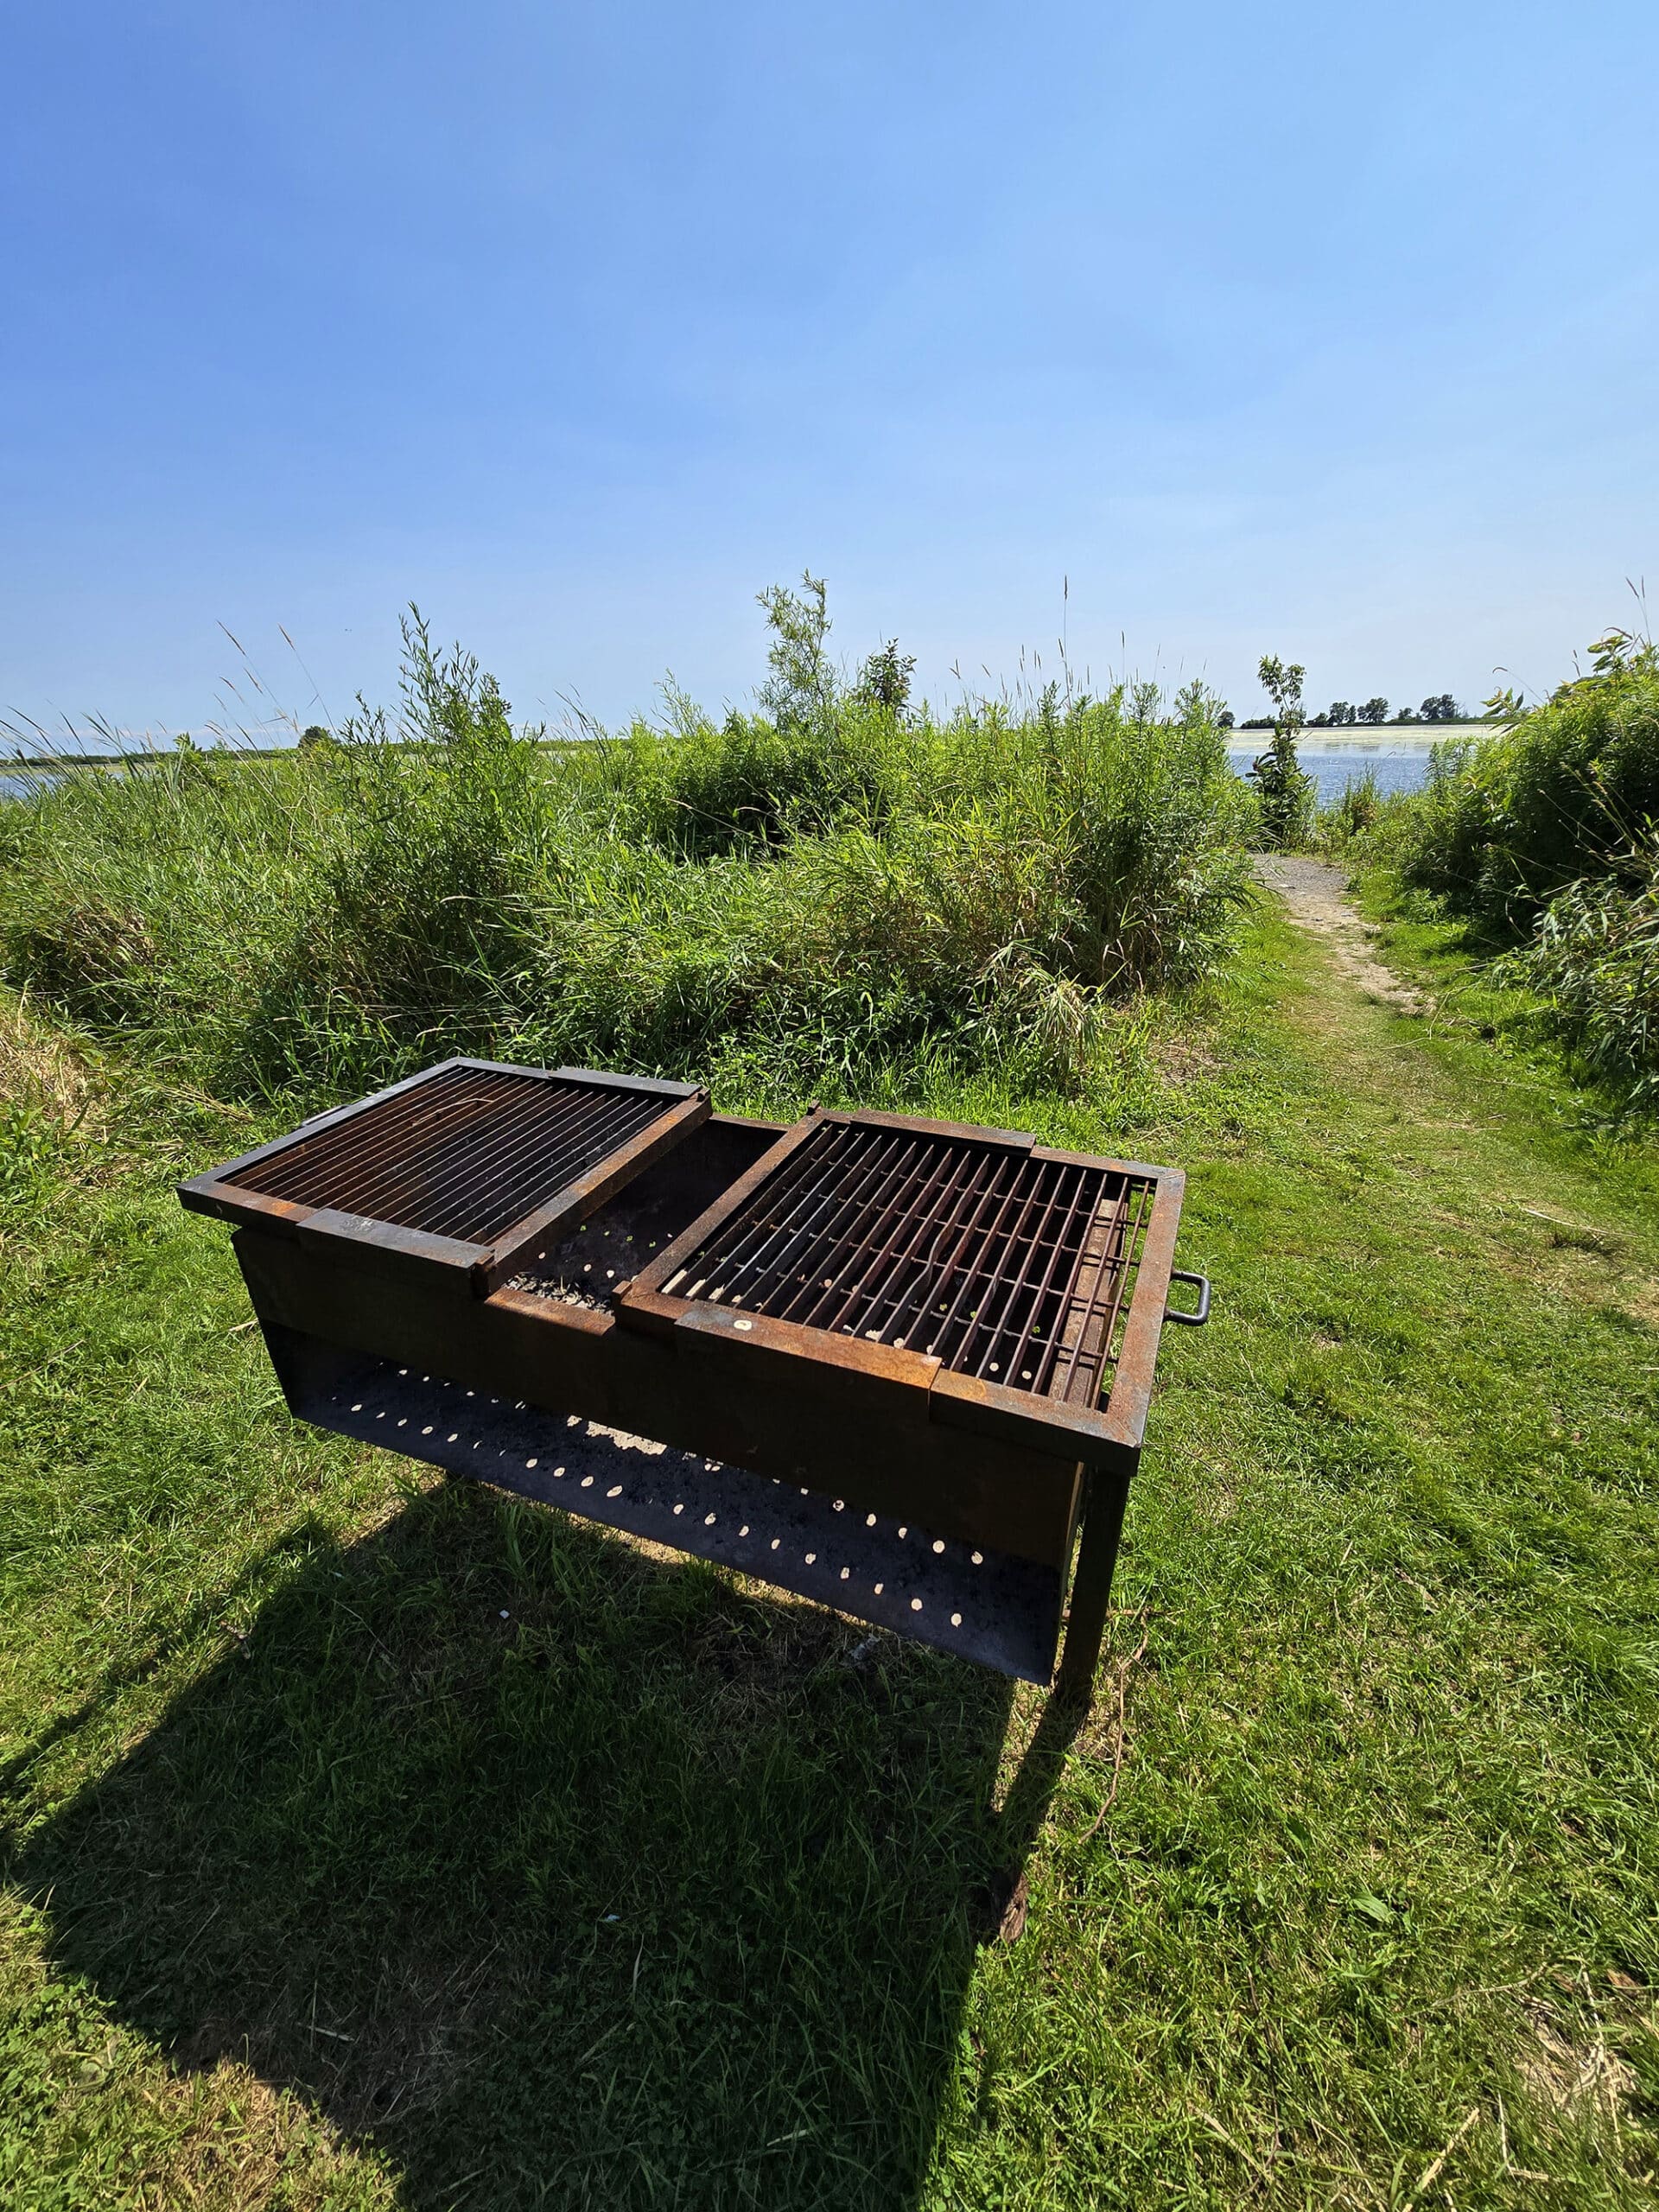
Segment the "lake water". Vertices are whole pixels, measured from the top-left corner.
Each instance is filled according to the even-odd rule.
[[[1345,785],[1371,772],[1384,795],[1416,790],[1427,780],[1432,747],[1449,737],[1491,734],[1480,726],[1446,726],[1434,736],[1379,732],[1376,737],[1330,739],[1319,732],[1306,736],[1298,753],[1303,768],[1315,779],[1319,804],[1327,806],[1339,798]],[[1270,741],[1270,731],[1233,732],[1227,750],[1235,770],[1242,775]],[[0,798],[25,797],[32,786],[30,779],[0,772]]]
[[[1322,807],[1337,802],[1346,785],[1372,773],[1382,795],[1416,791],[1427,782],[1433,745],[1460,735],[1491,734],[1484,727],[1447,725],[1438,729],[1435,734],[1394,734],[1381,731],[1374,737],[1329,740],[1322,731],[1306,734],[1299,747],[1299,763],[1315,780],[1319,803]],[[1233,732],[1228,747],[1230,762],[1238,774],[1247,773],[1252,760],[1265,749],[1271,738],[1271,731]]]

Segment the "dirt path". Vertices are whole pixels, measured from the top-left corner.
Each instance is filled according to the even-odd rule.
[[[1299,925],[1322,938],[1330,946],[1336,968],[1369,997],[1408,1014],[1422,1014],[1432,1009],[1425,995],[1394,975],[1376,957],[1373,949],[1376,931],[1357,914],[1347,898],[1345,872],[1327,862],[1298,856],[1262,855],[1255,861],[1258,880],[1283,899],[1290,916]]]

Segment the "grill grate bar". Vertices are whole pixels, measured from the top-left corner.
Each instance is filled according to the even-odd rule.
[[[1064,1338],[1070,1332],[1076,1346],[1087,1341],[1087,1306],[1079,1319],[1078,1300],[1080,1287],[1093,1265],[1091,1284],[1097,1282],[1101,1268],[1108,1263],[1116,1230],[1128,1200],[1128,1185],[1122,1184],[1114,1200],[1103,1193],[1080,1225],[1075,1256],[1062,1290],[1044,1309],[1045,1328],[1038,1333],[1039,1347],[1034,1363],[1033,1388],[1046,1390]]]
[[[660,1106],[649,1104],[621,1108],[600,1120],[588,1120],[568,1132],[556,1144],[550,1141],[541,1154],[520,1166],[513,1161],[496,1175],[491,1190],[518,1192],[512,1209],[501,1212],[496,1228],[504,1228],[526,1211],[533,1211],[603,1157],[629,1142],[659,1116]]]
[[[1054,1204],[1053,1177],[1046,1173],[1046,1163],[1036,1163],[1036,1172],[1020,1175],[999,1217],[1001,1247],[993,1253],[982,1245],[978,1264],[964,1281],[977,1301],[965,1314],[961,1337],[955,1345],[953,1366],[975,1372],[988,1361],[997,1330],[989,1317],[998,1289],[1005,1289],[1001,1315],[1019,1294],[1029,1268],[1045,1249],[1043,1236]],[[975,1354],[981,1338],[988,1339],[988,1348],[976,1363]],[[1003,1277],[1004,1255],[1013,1271]]]
[[[793,1239],[771,1258],[760,1279],[747,1287],[742,1298],[763,1300],[769,1313],[786,1313],[798,1294],[786,1287],[791,1281],[804,1286],[827,1262],[820,1256],[843,1244],[855,1252],[864,1249],[864,1238],[853,1226],[865,1211],[880,1205],[881,1192],[898,1187],[913,1165],[918,1147],[915,1141],[884,1132],[848,1163],[831,1192]]]
[[[547,1147],[529,1160],[513,1164],[510,1179],[499,1179],[487,1195],[488,1211],[469,1217],[464,1191],[454,1207],[441,1218],[436,1232],[467,1241],[487,1242],[512,1224],[537,1209],[630,1134],[627,1123],[605,1128],[583,1127],[562,1145]]]
[[[475,1236],[505,1226],[570,1180],[582,1166],[607,1152],[655,1118],[660,1109],[655,1102],[623,1101],[613,1106],[577,1095],[550,1100],[531,1115],[481,1135],[475,1145],[464,1134],[423,1164],[423,1225],[436,1234],[463,1235],[469,1221]]]
[[[460,1241],[484,1243],[543,1204],[591,1166],[639,1135],[673,1103],[653,1093],[588,1086],[578,1081],[500,1069],[448,1068],[238,1174],[236,1185],[312,1208],[327,1207]]]
[[[899,1222],[912,1221],[912,1235],[902,1246],[884,1255],[878,1247],[872,1263],[832,1312],[824,1312],[825,1298],[816,1298],[804,1313],[791,1308],[784,1317],[810,1325],[852,1330],[855,1325],[846,1319],[862,1300],[874,1310],[886,1303],[896,1316],[901,1301],[893,1296],[889,1287],[916,1262],[918,1248],[931,1230],[935,1244],[947,1231],[977,1179],[989,1166],[992,1155],[963,1153],[954,1158],[945,1154],[909,1204],[896,1210]],[[929,1195],[942,1184],[937,1202]],[[830,1291],[833,1279],[823,1287]],[[895,1344],[904,1340],[895,1334]]]
[[[995,1213],[987,1224],[982,1219],[972,1232],[971,1257],[969,1238],[964,1236],[950,1273],[960,1274],[960,1282],[954,1297],[945,1300],[951,1276],[949,1273],[940,1287],[940,1306],[945,1316],[942,1323],[928,1319],[934,1337],[927,1348],[954,1369],[959,1369],[969,1332],[964,1331],[961,1338],[952,1338],[962,1319],[963,1305],[987,1276],[986,1258],[995,1240],[1006,1236],[1009,1212],[1019,1203],[1022,1185],[1033,1165],[1027,1159],[1013,1179]],[[969,1309],[968,1319],[976,1319],[977,1307]]]
[[[436,1230],[435,1209],[444,1195],[436,1180],[467,1157],[469,1143],[488,1147],[504,1141],[516,1141],[536,1128],[550,1107],[563,1101],[541,1103],[527,1096],[500,1102],[482,1092],[470,1095],[464,1112],[452,1112],[417,1133],[400,1133],[397,1147],[378,1143],[366,1159],[356,1163],[359,1179],[351,1183],[348,1210],[380,1217],[379,1210],[416,1185],[425,1194],[422,1226]]]
[[[845,1332],[908,1340],[909,1332],[896,1325],[907,1309],[906,1296],[879,1289],[880,1274],[872,1279],[872,1271],[887,1256],[878,1242],[863,1275],[855,1283],[854,1300],[846,1301],[830,1325],[839,1325]],[[920,1211],[911,1247],[931,1228],[936,1231],[931,1253],[925,1257],[910,1289],[923,1287],[937,1276],[938,1244],[961,1226],[963,1213],[976,1211],[976,1200],[982,1206],[986,1194],[981,1186],[987,1170],[992,1186],[1007,1162],[987,1152],[976,1160],[968,1154],[963,1162],[970,1171],[965,1189],[958,1191],[956,1201],[930,1217]],[[825,1268],[845,1268],[868,1251],[868,1236],[843,1260],[830,1252],[823,1260]]]
[[[1026,1241],[1028,1249],[1016,1268],[994,1325],[979,1324],[985,1343],[974,1372],[982,1379],[988,1372],[1000,1375],[1002,1363],[992,1357],[1000,1350],[1005,1360],[1031,1340],[1036,1322],[1047,1315],[1052,1287],[1063,1260],[1067,1263],[1058,1309],[1064,1313],[1084,1262],[1087,1228],[1095,1213],[1099,1178],[1084,1171],[1062,1171],[1054,1175],[1039,1224]],[[1033,1292],[1032,1281],[1046,1250],[1047,1262]]]
[[[404,1141],[423,1124],[435,1124],[482,1101],[479,1091],[467,1082],[468,1070],[448,1070],[377,1106],[366,1109],[312,1136],[302,1135],[271,1158],[238,1173],[240,1185],[277,1198],[295,1198],[321,1178],[349,1175],[362,1161],[376,1158],[389,1143]]]
[[[786,1202],[807,1196],[804,1187],[815,1173],[822,1175],[836,1165],[838,1154],[856,1153],[858,1140],[868,1134],[830,1123],[823,1135],[816,1131],[752,1201],[751,1208],[735,1215],[667,1286],[671,1292],[690,1277],[692,1268],[702,1262],[703,1274],[680,1294],[695,1297],[709,1274],[718,1270],[725,1279],[723,1288],[764,1262],[769,1251],[790,1233]]]
[[[1005,1173],[1010,1174],[1012,1186],[1016,1187],[1028,1162],[1011,1163],[1005,1155],[996,1159],[989,1174],[982,1179],[976,1174],[967,1194],[972,1202],[946,1224],[946,1234],[957,1231],[950,1253],[941,1263],[931,1256],[907,1286],[894,1318],[914,1317],[906,1322],[906,1336],[927,1319],[934,1332],[926,1351],[938,1355],[939,1334],[928,1313],[937,1292],[941,1294],[940,1311],[948,1311],[942,1296],[976,1237],[982,1238],[988,1210],[997,1198]]]
[[[768,1311],[772,1287],[796,1264],[808,1264],[815,1239],[821,1241],[829,1225],[842,1217],[848,1196],[856,1190],[862,1177],[902,1146],[902,1139],[889,1133],[855,1129],[846,1132],[847,1142],[820,1141],[815,1148],[823,1157],[805,1161],[809,1173],[816,1169],[818,1190],[805,1189],[796,1204],[808,1207],[804,1214],[774,1206],[767,1211],[776,1217],[770,1233],[753,1244],[731,1277],[731,1294],[736,1303],[748,1302]]]
[[[393,1152],[380,1147],[333,1202],[347,1211],[442,1235],[464,1235],[478,1241],[525,1210],[512,1194],[529,1186],[546,1190],[545,1173],[558,1163],[558,1154],[546,1148],[544,1140],[569,1128],[577,1143],[566,1150],[586,1151],[588,1129],[603,1146],[607,1122],[598,1122],[582,1094],[542,1096],[522,1096],[498,1115],[498,1102],[487,1097],[474,1099],[467,1114],[447,1116],[416,1135],[403,1136]]]
[[[1152,1184],[1142,1181],[1124,1192],[1112,1222],[1086,1303],[1081,1306],[1068,1332],[1072,1337],[1064,1374],[1048,1393],[1071,1404],[1092,1404],[1096,1399],[1106,1366],[1112,1362],[1118,1324],[1139,1258],[1141,1243],[1151,1209],[1154,1192]],[[1096,1333],[1091,1324],[1103,1308],[1103,1325]],[[1058,1370],[1060,1348],[1057,1345],[1051,1360]]]

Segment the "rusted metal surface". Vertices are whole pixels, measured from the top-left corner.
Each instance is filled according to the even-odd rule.
[[[922,1353],[956,1372],[1087,1403],[1098,1372],[1100,1336],[1120,1306],[1128,1249],[1150,1193],[1107,1166],[1077,1161],[996,1136],[930,1131],[884,1118],[824,1116],[751,1195],[685,1239],[641,1283],[667,1297],[728,1306],[804,1328]]]
[[[226,1218],[269,1225],[306,1238],[361,1243],[382,1273],[424,1265],[460,1272],[484,1295],[506,1278],[521,1254],[610,1195],[708,1116],[707,1094],[690,1085],[652,1083],[582,1070],[537,1071],[457,1059],[181,1187],[182,1202]]]
[[[1162,1317],[1169,1267],[1150,1235],[1160,1210],[1178,1215],[1183,1179],[1172,1171],[1052,1151],[1020,1135],[862,1114],[810,1116],[636,1278],[620,1302],[624,1323],[661,1333],[679,1331],[702,1347],[737,1338],[869,1372],[927,1394],[935,1416],[950,1425],[1103,1462],[1122,1462],[1130,1419],[1109,1425],[1098,1406],[1102,1396],[1145,1399],[1151,1371],[1118,1364],[1130,1309]]]
[[[594,1522],[722,1564],[859,1619],[1034,1683],[1049,1680],[1059,1624],[1062,1586],[1058,1570],[941,1536],[901,1518],[860,1510],[848,1498],[801,1487],[582,1419],[459,1385],[435,1373],[340,1352],[319,1340],[271,1329],[271,1349],[293,1411],[312,1423],[546,1503]]]
[[[236,1252],[258,1318],[550,1410],[575,1414],[814,1489],[830,1486],[868,1510],[1041,1563],[1061,1554],[1077,1510],[1077,1461],[1068,1439],[1058,1453],[1016,1440],[964,1437],[931,1420],[926,1393],[893,1397],[865,1376],[793,1357],[779,1362],[748,1346],[727,1359],[687,1356],[684,1342],[619,1327],[616,1315],[506,1287],[486,1300],[461,1299],[432,1277],[386,1281],[305,1245],[249,1228],[237,1232]]]
[[[1052,1661],[1059,1593],[1084,1529],[1065,1664],[1071,1682],[1091,1675],[1129,1479],[1137,1467],[1171,1281],[1184,1181],[1176,1171],[1051,1150],[1024,1135],[878,1115],[812,1114],[789,1129],[709,1116],[706,1097],[686,1088],[453,1062],[429,1077],[319,1122],[184,1188],[185,1202],[239,1221],[237,1253],[279,1370],[296,1344],[313,1379],[330,1360],[389,1362],[400,1389],[460,1390],[525,1421],[597,1424],[698,1459],[707,1479],[760,1484],[801,1515],[861,1524],[867,1566],[898,1529],[926,1529],[934,1561],[976,1552],[1007,1569],[1023,1627],[993,1663],[1020,1674]],[[376,1410],[372,1433],[411,1449],[404,1414],[387,1427]],[[594,1500],[581,1483],[553,1501],[586,1513]],[[766,1576],[783,1552],[733,1560]],[[365,1199],[390,1219],[315,1201]],[[836,1592],[785,1581],[835,1605]]]

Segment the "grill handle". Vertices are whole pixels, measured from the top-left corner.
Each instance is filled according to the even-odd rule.
[[[1209,1279],[1202,1274],[1185,1270],[1172,1270],[1170,1281],[1185,1282],[1196,1286],[1198,1291],[1198,1302],[1194,1311],[1185,1312],[1166,1306],[1164,1320],[1186,1325],[1198,1326],[1206,1323],[1210,1316],[1211,1291]]]

